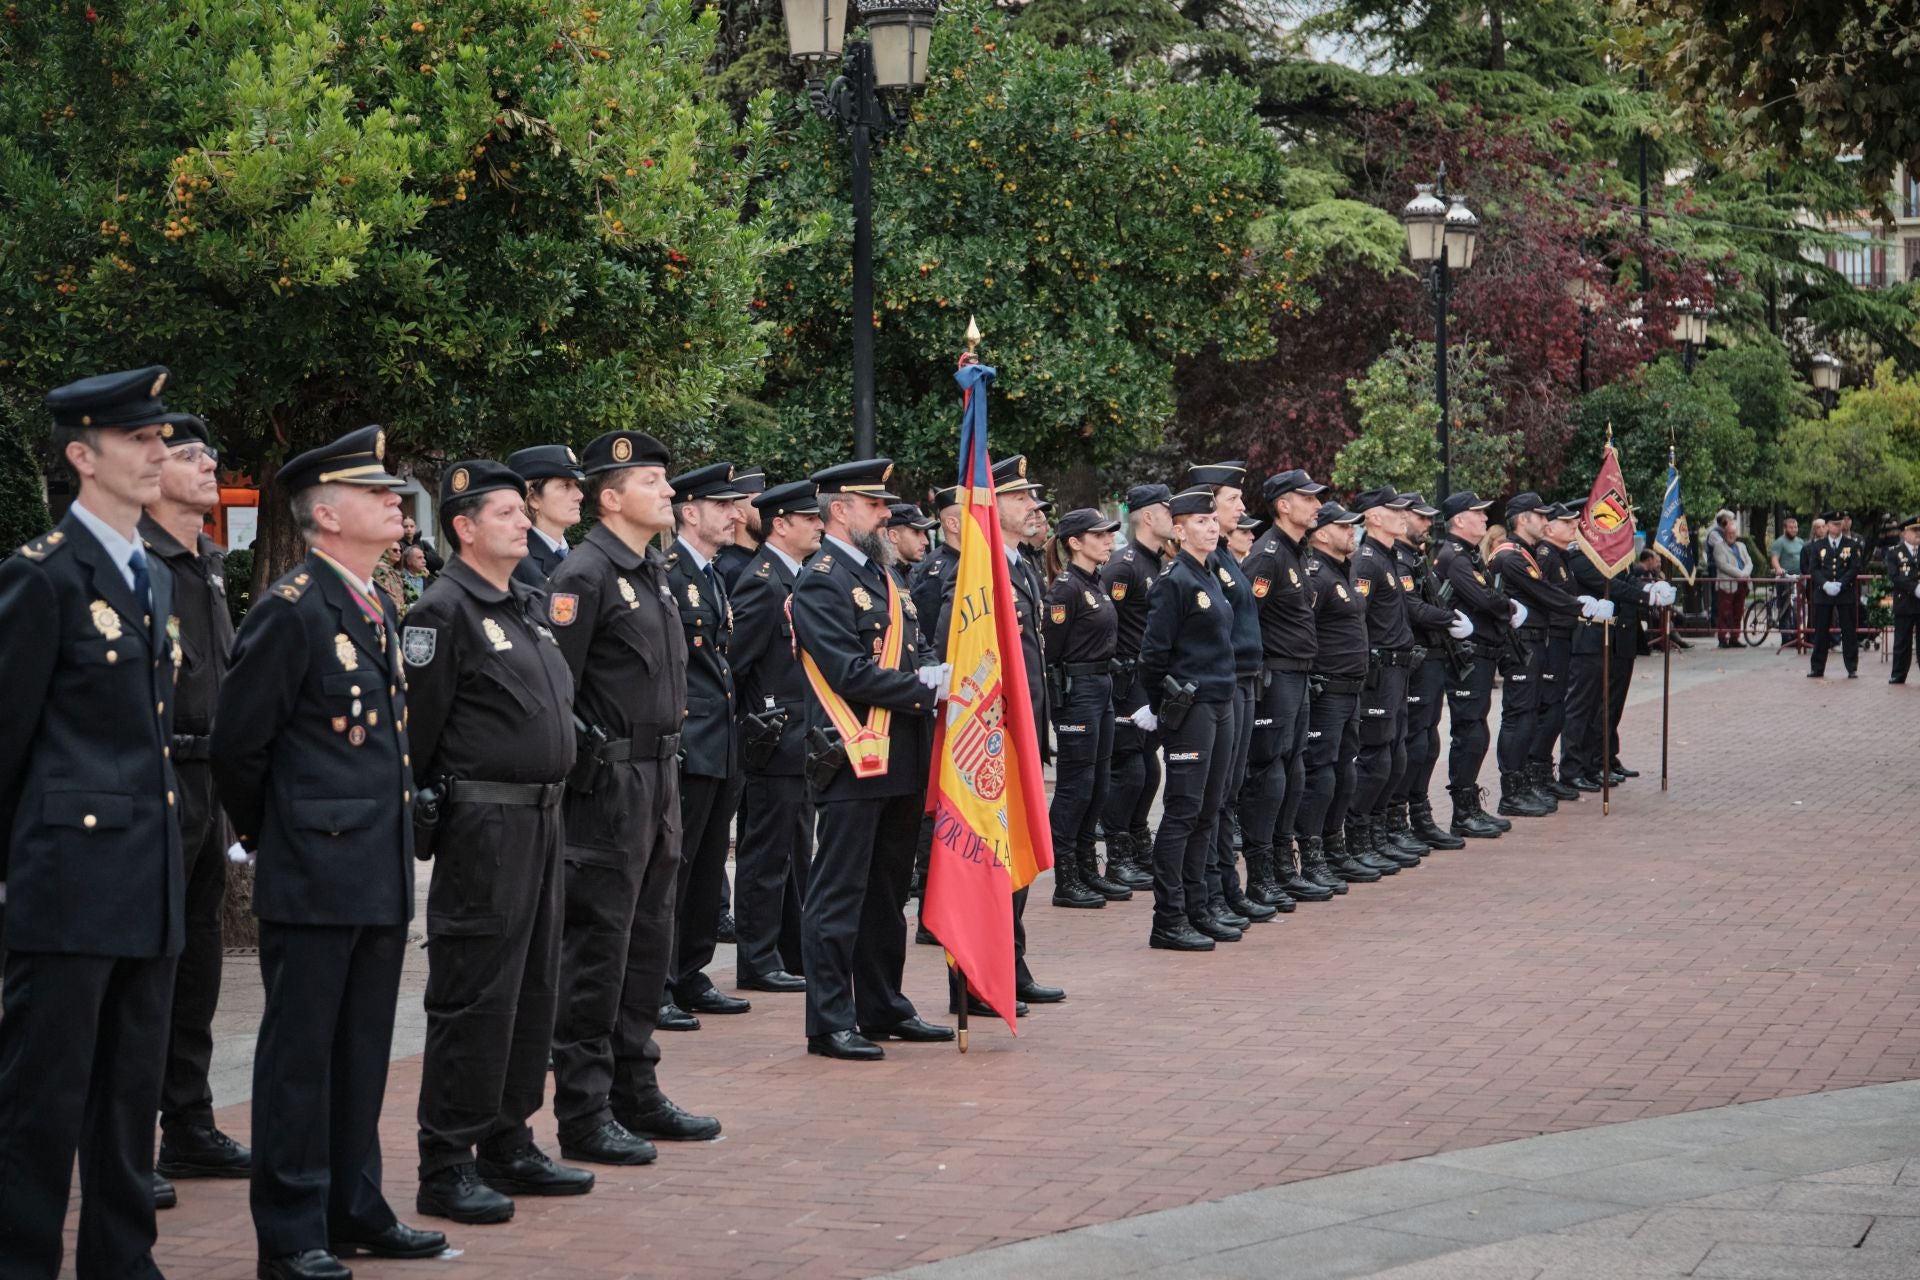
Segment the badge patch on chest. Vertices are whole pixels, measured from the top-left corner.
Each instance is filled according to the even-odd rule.
[[[1344,586],[1336,582],[1335,589],[1337,596],[1340,600],[1345,601],[1350,598]]]
[[[617,582],[620,595],[629,608],[633,609],[638,607],[637,592],[629,580],[624,577],[618,577]]]
[[[437,653],[437,630],[431,627],[407,626],[403,628],[402,643],[402,658],[407,665],[419,667],[428,665]]]
[[[344,633],[336,633],[334,644],[336,659],[345,670],[354,670],[359,664],[350,638]]]
[[[549,597],[548,606],[548,618],[552,625],[565,627],[572,624],[576,620],[578,609],[578,596],[571,593],[557,593]]]
[[[864,587],[856,586],[851,589],[851,596],[857,607],[863,610],[870,609],[874,606],[873,597]]]
[[[1049,618],[1056,625],[1063,625],[1067,618],[1067,607],[1063,604],[1054,604],[1049,607]]]
[[[1091,609],[1097,609],[1100,603],[1099,598],[1095,592],[1083,590],[1083,597],[1087,606]]]
[[[499,651],[507,651],[513,648],[512,642],[507,638],[503,628],[495,619],[489,617],[482,620],[483,632],[494,650]]]
[[[698,584],[689,582],[686,588],[687,601],[689,606],[696,609],[700,607],[701,599]]]
[[[1196,600],[1197,606],[1201,609],[1206,610],[1212,608],[1212,602],[1210,596],[1204,591],[1200,591],[1196,593]]]
[[[1291,585],[1297,589],[1301,584],[1299,576],[1296,569],[1290,566],[1288,569],[1288,577]]]
[[[89,607],[93,624],[102,637],[110,641],[116,641],[122,638],[123,629],[118,615],[109,603],[104,600],[94,600]]]
[[[1223,584],[1230,587],[1232,584],[1232,578],[1223,566],[1217,569],[1218,576]]]

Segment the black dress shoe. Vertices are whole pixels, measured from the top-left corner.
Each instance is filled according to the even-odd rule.
[[[657,1095],[644,1107],[615,1117],[632,1133],[656,1140],[679,1141],[708,1141],[720,1136],[722,1125],[717,1118],[694,1115],[681,1109],[663,1095]]]
[[[923,925],[917,925],[915,933],[915,943],[919,945],[939,945],[937,938]]]
[[[884,1049],[853,1030],[843,1030],[829,1034],[808,1036],[808,1054],[847,1060],[864,1061],[884,1059]]]
[[[736,985],[741,989],[780,993],[804,992],[807,988],[806,978],[781,970],[776,970],[770,973],[740,977]]]
[[[1859,678],[1857,671],[1849,670],[1846,675],[1846,678],[1850,680]]]
[[[1170,928],[1155,928],[1150,932],[1149,942],[1150,948],[1182,951],[1211,951],[1215,949],[1215,941],[1195,930],[1190,923],[1183,921]]]
[[[658,1153],[651,1142],[630,1132],[616,1120],[609,1120],[590,1133],[572,1140],[561,1138],[561,1150],[563,1158],[601,1164],[628,1166],[644,1165],[654,1162]]]
[[[1216,941],[1225,942],[1237,942],[1244,936],[1239,929],[1229,926],[1216,917],[1207,916],[1190,919],[1189,923],[1191,928],[1198,933]]]
[[[691,1014],[709,1014],[722,1015],[743,1014],[751,1010],[751,1003],[747,1000],[726,995],[716,988],[710,986],[701,992],[697,992],[686,998],[673,1002],[679,1007]]]
[[[251,1175],[251,1152],[214,1126],[196,1124],[164,1129],[155,1170],[170,1179],[193,1178],[245,1178]]]
[[[1067,997],[1064,988],[1046,986],[1033,981],[1016,986],[1016,994],[1018,998],[1031,1004],[1062,1003]]]
[[[1635,778],[1641,776],[1639,771],[1628,768],[1616,761],[1612,766],[1615,773],[1624,778]]]
[[[558,1165],[535,1145],[530,1143],[518,1150],[490,1156],[483,1151],[477,1162],[477,1175],[491,1188],[507,1195],[547,1196],[568,1196],[585,1194],[592,1190],[596,1179],[592,1171]]]
[[[374,1256],[397,1259],[421,1259],[435,1257],[447,1250],[447,1238],[443,1233],[416,1229],[397,1221],[385,1230],[371,1237],[356,1239],[335,1239],[329,1243],[335,1255],[349,1256],[361,1251]]]
[[[151,1175],[154,1203],[156,1210],[173,1209],[177,1204],[177,1193],[175,1188],[166,1178],[156,1171]]]
[[[995,1020],[1001,1016],[977,996],[969,994],[967,1001],[968,1016]],[[1015,1006],[1015,1018],[1028,1016],[1029,1008],[1025,1001],[1016,999]],[[950,999],[949,1013],[957,1015],[959,1011],[958,1005]]]
[[[1210,910],[1209,914],[1215,920],[1231,928],[1237,929],[1243,932],[1251,926],[1252,920],[1248,917],[1223,907],[1217,907]]]
[[[1589,774],[1585,775],[1578,775],[1565,779],[1566,783],[1578,791],[1590,793],[1595,793],[1602,790],[1602,784],[1597,776]]]
[[[416,1195],[416,1210],[421,1214],[476,1225],[506,1222],[514,1216],[515,1206],[513,1200],[481,1179],[474,1163],[462,1163],[433,1173],[422,1179]]]
[[[700,1029],[699,1019],[671,1001],[661,1003],[656,1029],[666,1031],[696,1031]]]
[[[928,1043],[952,1041],[956,1035],[953,1028],[929,1023],[920,1017],[916,1016],[888,1026],[860,1028],[860,1033],[871,1040],[878,1041],[897,1039],[906,1042]]]
[[[1254,923],[1270,920],[1279,914],[1280,907],[1257,902],[1243,892],[1228,898],[1229,909],[1236,915],[1243,917]]]
[[[259,1280],[351,1280],[352,1272],[330,1252],[324,1249],[311,1249],[304,1252],[258,1261],[256,1274]]]

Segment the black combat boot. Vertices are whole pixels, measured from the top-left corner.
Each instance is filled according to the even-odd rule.
[[[1408,852],[1389,839],[1387,831],[1387,819],[1378,813],[1367,816],[1366,823],[1370,851],[1376,858],[1390,862],[1403,869],[1417,868],[1421,863],[1421,854]]]
[[[1524,772],[1508,770],[1501,773],[1501,795],[1496,808],[1501,816],[1517,817],[1534,817],[1545,816],[1550,810],[1527,788]]]
[[[1110,902],[1127,901],[1133,897],[1133,889],[1100,874],[1098,849],[1090,837],[1078,851],[1078,867],[1080,881],[1089,890]]]
[[[1155,838],[1151,828],[1143,823],[1129,833],[1131,853],[1127,867],[1141,879],[1134,888],[1151,888],[1154,882],[1153,861]]]
[[[1277,908],[1257,900],[1242,889],[1236,888],[1226,894],[1225,900],[1227,906],[1236,916],[1243,917],[1255,924],[1273,919],[1278,913]],[[1252,868],[1248,867],[1249,881],[1252,876]]]
[[[1512,822],[1508,819],[1488,812],[1483,805],[1487,790],[1476,785],[1472,789],[1475,812],[1486,822],[1493,826],[1500,832],[1504,833],[1512,830]]]
[[[1264,850],[1257,849],[1247,855],[1249,881],[1248,896],[1255,901],[1284,912],[1292,910],[1294,904],[1281,886],[1275,874],[1275,855],[1269,847]]]
[[[1409,829],[1413,835],[1424,842],[1433,850],[1456,850],[1465,847],[1465,841],[1457,835],[1438,826],[1435,820],[1430,800],[1424,798],[1408,803]]]
[[[1106,835],[1107,855],[1106,877],[1113,882],[1138,890],[1152,887],[1152,878],[1150,867],[1151,845],[1140,846],[1132,835],[1124,833]]]
[[[1280,881],[1283,891],[1291,898],[1297,901],[1317,902],[1328,901],[1336,894],[1334,888],[1311,877],[1304,866],[1296,863],[1293,837],[1282,836],[1277,839],[1274,852],[1276,878]]]
[[[1542,763],[1537,762],[1529,765],[1529,775],[1536,790],[1562,801],[1577,801],[1581,794],[1578,789],[1555,779],[1552,762]]]
[[[1382,856],[1373,845],[1370,821],[1364,818],[1350,815],[1345,826],[1345,843],[1348,860],[1384,876],[1397,874],[1401,868],[1399,862]]]
[[[1383,878],[1382,873],[1364,865],[1351,857],[1342,831],[1336,831],[1322,838],[1322,845],[1328,866],[1333,873],[1347,883],[1374,883]]]
[[[1502,832],[1478,807],[1477,787],[1470,785],[1449,788],[1449,794],[1453,802],[1453,812],[1450,828],[1454,836],[1472,838],[1497,838]]]
[[[1304,837],[1299,839],[1299,850],[1302,876],[1310,883],[1321,888],[1331,895],[1343,895],[1349,892],[1347,883],[1333,871],[1325,856],[1323,841],[1317,837]]]
[[[1081,879],[1075,849],[1056,851],[1052,904],[1057,907],[1080,909],[1104,908],[1107,900],[1083,883]]]
[[[1516,772],[1522,787],[1551,814],[1558,811],[1558,797],[1539,783],[1534,766],[1530,764]]]
[[[1384,812],[1375,814],[1376,826],[1384,831],[1386,842],[1403,853],[1422,859],[1433,850],[1410,830],[1406,805],[1403,801],[1388,805]]]

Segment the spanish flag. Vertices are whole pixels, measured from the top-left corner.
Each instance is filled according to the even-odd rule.
[[[967,354],[957,373],[964,404],[960,450],[961,524],[951,621],[944,652],[952,668],[950,691],[936,731],[928,807],[933,817],[933,838],[922,918],[974,992],[1017,1032],[1012,896],[1053,863],[1038,736],[1028,690],[1008,561],[998,521],[987,441],[986,390],[996,371]]]

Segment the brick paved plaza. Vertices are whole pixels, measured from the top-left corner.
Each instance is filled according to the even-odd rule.
[[[1145,899],[1089,913],[1052,910],[1038,891],[1028,917],[1035,973],[1070,990],[1068,1003],[1036,1010],[1015,1041],[998,1025],[977,1028],[968,1057],[948,1047],[891,1046],[881,1064],[835,1063],[805,1055],[799,998],[756,994],[751,1015],[708,1019],[701,1033],[664,1037],[663,1083],[681,1105],[723,1117],[727,1136],[712,1145],[664,1147],[653,1167],[601,1171],[597,1191],[580,1201],[524,1200],[507,1226],[450,1228],[460,1276],[828,1277],[873,1275],[1038,1236],[1345,1171],[1561,1131],[1920,1076],[1920,879],[1914,875],[1914,691],[1889,688],[1872,653],[1858,681],[1803,679],[1804,661],[1757,651],[1726,655],[1698,647],[1676,663],[1674,789],[1658,791],[1658,662],[1643,659],[1624,733],[1624,759],[1646,775],[1621,788],[1605,821],[1596,796],[1326,905],[1309,905],[1208,956],[1148,951]],[[162,1214],[158,1260],[171,1277],[251,1277],[256,1256],[243,1183],[183,1182],[178,1209]],[[386,1112],[387,1191],[404,1220],[413,1216],[416,1056],[396,1061]],[[245,1077],[231,1057],[258,984],[251,960],[232,960],[219,1083]],[[914,947],[906,989],[928,1016],[945,1017],[939,952]],[[359,1261],[364,1275],[421,1275],[435,1266]],[[225,1105],[219,1123],[245,1141],[249,1109]],[[418,1005],[417,960],[402,1005]],[[730,948],[715,971],[732,983]],[[404,1027],[396,1052],[418,1050]]]

